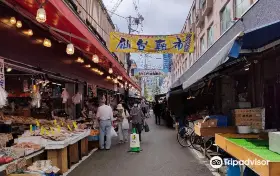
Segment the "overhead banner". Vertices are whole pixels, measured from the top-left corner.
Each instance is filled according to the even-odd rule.
[[[164,75],[164,72],[161,70],[155,70],[151,69],[153,70],[141,69],[135,69],[134,73],[135,77],[136,75],[143,76],[157,76]]]
[[[111,52],[115,52],[136,53],[178,53],[176,54],[183,53],[193,53],[194,51],[194,37],[193,33],[187,33],[172,35],[132,35],[121,33],[115,32],[111,32],[110,35],[110,46],[109,48]]]

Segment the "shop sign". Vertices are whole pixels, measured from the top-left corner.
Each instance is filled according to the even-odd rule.
[[[4,63],[4,59],[0,59],[0,85],[4,90],[5,88],[5,77],[4,73],[5,73]]]
[[[10,175],[12,173],[16,172],[17,170],[16,164],[14,163],[10,163],[12,164],[7,165],[6,170],[6,175]]]
[[[194,51],[194,34],[192,33],[186,33],[171,35],[132,35],[123,33],[115,32],[111,32],[110,35],[110,43],[109,50],[112,52],[138,53],[175,53],[179,54],[186,53],[193,53]]]

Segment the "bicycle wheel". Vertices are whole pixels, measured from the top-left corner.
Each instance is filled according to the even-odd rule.
[[[214,138],[212,137],[210,138],[207,140],[206,139],[205,146],[206,150],[209,150],[212,146],[214,143]]]
[[[178,131],[177,136],[177,140],[179,144],[183,147],[187,147],[191,146],[191,144],[189,140],[189,137],[192,131],[193,130],[189,127],[185,127],[183,128],[182,128]]]
[[[194,131],[193,131],[191,135],[190,136],[190,141],[191,145],[194,149],[198,151],[202,151],[201,147],[203,144],[203,140],[200,136],[196,135]]]

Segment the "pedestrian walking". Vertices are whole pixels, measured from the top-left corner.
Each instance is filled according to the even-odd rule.
[[[118,104],[117,107],[118,112],[117,116],[118,122],[118,129],[119,143],[128,142],[128,136],[129,124],[128,120],[129,114],[127,110],[125,110],[123,106],[121,105],[123,104]]]
[[[103,96],[100,101],[100,106],[98,107],[96,117],[98,118],[100,122],[99,126],[100,130],[100,136],[99,141],[101,151],[105,147],[106,150],[109,150],[111,146],[111,131],[113,119],[113,112],[111,107],[105,104],[106,100],[107,99]],[[105,145],[104,139],[106,135],[106,143]]]
[[[140,107],[145,117],[147,117],[148,107],[145,102],[145,100],[142,100],[141,105],[140,103]]]
[[[160,125],[161,123],[160,124],[161,117],[161,113],[162,115],[161,110],[161,106],[158,101],[157,99],[154,109],[154,112],[155,116],[156,124]]]
[[[142,140],[141,135],[142,128],[145,118],[145,117],[141,109],[139,108],[137,104],[134,104],[133,108],[131,109],[130,114],[132,121],[132,127],[135,128],[136,128],[137,132],[139,134],[139,138],[140,142]]]

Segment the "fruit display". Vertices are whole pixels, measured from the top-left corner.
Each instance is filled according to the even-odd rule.
[[[0,122],[11,122],[13,124],[36,124],[36,120],[32,117],[17,116],[13,116],[4,115],[0,116]]]

